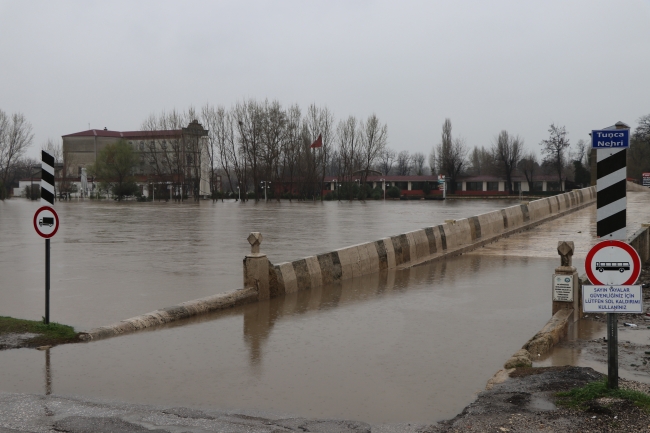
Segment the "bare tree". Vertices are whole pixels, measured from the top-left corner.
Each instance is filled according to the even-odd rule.
[[[186,157],[187,149],[180,132],[192,119],[190,114],[174,110],[168,112],[164,111],[158,116],[152,114],[142,125],[142,130],[150,133],[146,138],[141,155],[148,164],[149,168],[159,183],[171,184],[173,196],[177,193],[176,199],[182,201],[186,192],[187,182],[190,176],[186,176],[188,163]],[[167,136],[160,136],[160,131],[168,131]],[[193,159],[192,165],[196,164]]]
[[[450,119],[446,118],[443,124],[441,139],[437,149],[437,163],[440,173],[445,174],[446,178],[449,183],[449,192],[454,194],[456,187],[456,180],[463,169],[466,163],[467,148],[462,138],[452,139],[452,127]]]
[[[301,113],[300,107],[294,103],[287,111],[287,122],[285,135],[282,144],[282,176],[284,180],[289,179],[289,184],[288,188],[289,200],[292,201],[294,190],[294,181],[299,169],[301,150]]]
[[[562,176],[565,163],[565,151],[570,145],[565,127],[563,126],[557,126],[553,123],[548,130],[549,134],[549,138],[541,141],[542,153],[546,155],[545,162],[555,169],[558,176],[558,180],[562,191],[565,189],[562,186]]]
[[[24,115],[20,113],[15,113],[11,115],[7,115],[4,111],[0,110],[0,199],[4,200],[8,187],[9,189],[8,181],[11,172],[15,170],[15,165],[27,148],[32,142],[33,138],[32,127],[31,123],[27,121]]]
[[[432,148],[428,158],[428,162],[431,176],[436,174],[436,159],[435,148]]]
[[[206,154],[210,168],[210,191],[213,202],[216,198],[216,191],[214,190],[215,180],[215,174],[217,167],[217,153],[218,147],[217,143],[218,139],[217,133],[215,129],[218,123],[217,119],[218,119],[217,113],[218,109],[206,103],[201,110],[201,120],[204,125],[208,129],[208,133],[206,149]]]
[[[420,152],[415,152],[411,157],[412,166],[414,171],[415,171],[416,175],[420,176],[423,175],[424,166],[426,159],[425,155],[424,154]]]
[[[644,142],[650,144],[650,114],[642,116],[637,120],[638,124],[633,136],[636,142]]]
[[[405,150],[400,152],[397,156],[396,167],[397,175],[404,176],[410,174],[411,168],[411,158],[409,152]]]
[[[386,147],[388,135],[386,123],[382,125],[376,115],[372,114],[366,122],[361,122],[360,127],[360,137],[361,141],[360,158],[362,172],[361,184],[365,185],[367,180],[368,172],[384,151]]]
[[[506,177],[506,186],[508,193],[512,193],[512,174],[522,156],[523,148],[523,140],[518,136],[511,136],[506,130],[502,130],[498,136],[492,146],[492,154],[495,161],[497,161],[500,171]]]
[[[540,168],[536,154],[532,151],[523,155],[518,164],[518,170],[523,173],[526,178],[529,187],[529,191],[533,192],[534,176],[535,172]]]
[[[379,168],[381,172],[385,175],[389,175],[392,169],[393,165],[395,161],[396,155],[395,151],[391,149],[386,147],[379,157]]]
[[[483,175],[493,173],[495,172],[495,162],[493,153],[482,146],[481,147],[475,146],[472,151],[469,157],[469,166],[468,171],[475,175]]]
[[[650,172],[650,114],[642,116],[638,120],[638,125],[632,137],[632,142],[630,147],[627,151],[627,170],[628,176],[638,179],[642,178],[642,173]]]
[[[311,146],[320,135],[322,143],[321,147],[311,149],[311,156],[313,160],[314,173],[309,172],[307,178],[308,182],[318,182],[318,186],[317,191],[311,192],[319,194],[322,202],[323,196],[322,192],[327,168],[330,163],[331,153],[333,152],[334,132],[334,117],[331,111],[326,107],[319,107],[312,103],[308,108],[306,118],[304,119],[307,133],[307,140]],[[305,156],[309,157],[309,151]]]
[[[339,146],[339,150],[341,157],[341,171],[340,176],[343,182],[348,184],[349,198],[351,201],[354,197],[351,183],[353,182],[352,175],[359,167],[360,151],[361,144],[360,143],[357,119],[353,116],[349,116],[348,119],[340,121],[337,127],[337,139]]]
[[[259,186],[261,178],[261,170],[263,166],[262,150],[263,146],[262,124],[263,108],[254,99],[250,99],[236,105],[233,113],[238,125],[238,130],[241,149],[245,158],[247,167],[250,171],[252,179],[255,201],[259,201]]]
[[[269,181],[276,182],[279,177],[279,168],[280,154],[282,150],[282,144],[286,133],[287,119],[286,113],[282,108],[278,101],[269,102],[265,101],[263,108],[261,123],[262,131],[262,140],[263,144],[261,149],[265,178],[264,188],[268,188]]]

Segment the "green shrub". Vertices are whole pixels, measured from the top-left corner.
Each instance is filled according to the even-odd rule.
[[[400,189],[394,186],[389,188],[388,189],[386,193],[388,197],[393,198],[399,198],[401,194],[401,193]]]
[[[642,392],[624,389],[609,389],[607,386],[607,380],[606,376],[603,380],[592,382],[580,388],[575,388],[566,392],[560,392],[555,395],[560,399],[556,402],[562,406],[580,409],[585,409],[591,401],[604,397],[618,398],[630,401],[647,412],[650,411],[650,395],[646,394]]]
[[[135,182],[129,181],[131,182],[125,182],[120,185],[118,184],[114,185],[112,189],[112,193],[120,199],[126,196],[132,196],[139,192],[139,189]]]

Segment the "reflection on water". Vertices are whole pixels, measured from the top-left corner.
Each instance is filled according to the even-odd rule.
[[[309,291],[170,324],[162,328],[90,343],[60,346],[51,349],[51,368],[46,368],[46,392],[85,397],[170,406],[258,411],[309,417],[354,419],[372,422],[429,422],[454,416],[483,389],[488,378],[502,367],[504,360],[544,325],[550,315],[548,280],[557,260],[469,256],[463,256],[398,272],[392,271],[355,279]],[[0,391],[42,393],[43,389],[43,359],[37,350],[20,349],[0,353]]]
[[[45,376],[45,395],[50,395],[52,392],[52,380],[51,359],[50,348],[46,348],[44,352],[45,352],[45,366],[44,370]]]
[[[104,325],[178,303],[236,289],[242,285],[242,259],[250,249],[246,238],[251,231],[262,231],[264,238],[262,249],[273,263],[295,259],[440,223],[447,219],[463,218],[513,204],[498,200],[471,201],[400,201],[277,203],[202,202],[198,203],[119,203],[103,201],[58,202],[54,205],[61,219],[61,228],[51,242],[52,260],[51,314],[54,321],[85,329]],[[43,275],[44,270],[43,240],[34,233],[32,217],[39,204],[13,198],[0,204],[0,314],[37,320],[43,315]]]

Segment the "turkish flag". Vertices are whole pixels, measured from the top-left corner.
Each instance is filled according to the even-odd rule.
[[[322,138],[322,134],[319,134],[318,138],[311,144],[310,148],[319,148],[323,146]]]

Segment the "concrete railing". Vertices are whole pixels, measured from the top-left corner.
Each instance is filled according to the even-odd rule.
[[[270,295],[273,297],[377,272],[385,269],[404,268],[427,262],[448,256],[461,254],[503,237],[563,215],[593,203],[596,198],[596,187],[590,187],[463,219],[447,221],[443,224],[429,227],[389,237],[372,242],[355,245],[289,262],[276,264],[270,272],[275,274],[270,283]]]
[[[248,238],[252,251],[244,258],[244,288],[186,302],[81,333],[81,340],[92,340],[106,338],[160,325],[201,314],[221,310],[331,283],[379,272],[386,269],[403,268],[466,252],[485,244],[584,207],[595,201],[596,195],[595,186],[554,196],[464,219],[449,221],[443,224],[389,237],[373,242],[355,245],[330,252],[274,265],[269,262],[265,254],[260,253],[261,233],[253,232]]]

